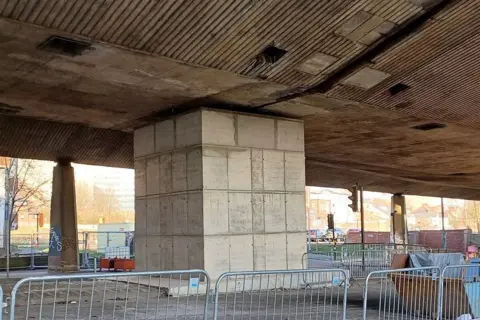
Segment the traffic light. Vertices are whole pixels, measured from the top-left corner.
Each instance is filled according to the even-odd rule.
[[[348,190],[351,192],[351,195],[348,197],[351,202],[352,203],[348,205],[352,210],[354,212],[358,212],[358,186],[354,186]]]
[[[335,229],[334,222],[334,215],[332,214],[328,214],[327,217],[328,229],[331,230]]]

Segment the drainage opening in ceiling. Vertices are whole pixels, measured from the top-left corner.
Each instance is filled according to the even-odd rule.
[[[287,51],[277,47],[271,45],[267,47],[260,53],[259,58],[264,62],[269,64],[273,64],[280,60],[287,52]]]
[[[91,48],[91,44],[87,42],[71,39],[59,36],[51,36],[37,47],[40,49],[51,51],[61,54],[70,56],[74,56],[81,55],[85,51]]]
[[[407,85],[402,83],[397,83],[388,89],[389,93],[393,96],[410,88],[411,87]]]
[[[249,66],[244,69],[241,73],[248,76],[256,77],[262,79],[267,79],[268,77],[267,75],[275,63],[279,61],[287,52],[287,51],[272,45],[265,48],[250,62]]]
[[[422,124],[412,127],[414,129],[418,130],[427,131],[437,129],[442,129],[447,127],[447,125],[446,124],[436,123],[425,123],[427,124]]]

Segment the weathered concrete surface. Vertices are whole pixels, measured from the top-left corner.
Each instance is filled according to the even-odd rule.
[[[51,205],[51,214],[50,223],[51,227],[50,238],[50,244],[48,260],[48,271],[51,273],[68,273],[78,271],[79,262],[78,261],[79,254],[76,205],[74,170],[69,161],[62,160],[57,163],[53,170],[52,194]]]
[[[278,269],[295,269],[301,267],[301,256],[305,250],[305,203],[304,194],[305,178],[303,142],[304,135],[302,122],[276,118],[262,117],[203,109],[173,118],[135,131],[136,177],[136,235],[137,269],[142,270],[205,268],[214,279],[226,271]],[[165,137],[157,130],[166,129]],[[162,137],[159,144],[156,137]],[[173,142],[166,141],[168,136]]]
[[[479,25],[476,1],[457,1],[433,17],[408,39],[370,60],[365,61],[323,94],[316,94],[283,102],[277,100],[322,83],[345,66],[400,28],[411,18],[424,13],[420,1],[391,1],[385,4],[378,0],[321,2],[316,0],[302,6],[292,0],[283,1],[278,5],[261,1],[219,2],[203,1],[198,5],[185,1],[174,1],[165,6],[152,2],[130,0],[100,3],[94,0],[79,2],[74,0],[33,2],[16,0],[0,1],[0,115],[0,155],[53,160],[60,156],[73,158],[75,162],[133,168],[133,136],[130,131],[150,123],[156,123],[172,113],[194,106],[218,106],[229,109],[244,108],[255,112],[268,111],[304,119],[308,184],[346,188],[357,182],[374,191],[395,192],[462,198],[480,199],[478,180],[480,150],[476,147],[480,125],[477,109]],[[52,35],[92,42],[92,48],[75,57],[37,48]],[[377,85],[367,89],[347,81],[367,67],[390,76]],[[273,65],[258,67],[259,54],[273,44],[288,52]],[[416,125],[432,122],[447,124],[448,128],[423,132],[411,128]],[[399,83],[406,85],[406,90],[393,95],[389,89]],[[263,134],[255,136],[259,144],[270,143]],[[162,150],[164,141],[159,136],[155,148]]]

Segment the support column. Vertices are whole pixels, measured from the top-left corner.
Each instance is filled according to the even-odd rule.
[[[305,184],[304,133],[303,122],[290,120],[199,109],[137,130],[134,134],[136,190],[136,234],[135,245],[137,270],[158,270],[204,268],[213,278],[227,271],[279,269],[292,269],[301,268],[301,258],[306,249]]]
[[[392,209],[391,227],[393,239],[394,243],[399,244],[408,244],[408,232],[407,228],[406,207],[405,196],[402,194],[394,194],[391,199]]]
[[[79,255],[77,225],[75,187],[74,170],[69,160],[60,159],[54,168],[53,173],[53,178],[51,204],[50,234],[48,264],[48,271],[54,273],[62,273],[77,272]]]

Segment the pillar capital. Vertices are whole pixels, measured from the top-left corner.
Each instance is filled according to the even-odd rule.
[[[57,166],[71,167],[72,159],[67,157],[58,157],[56,161]]]

